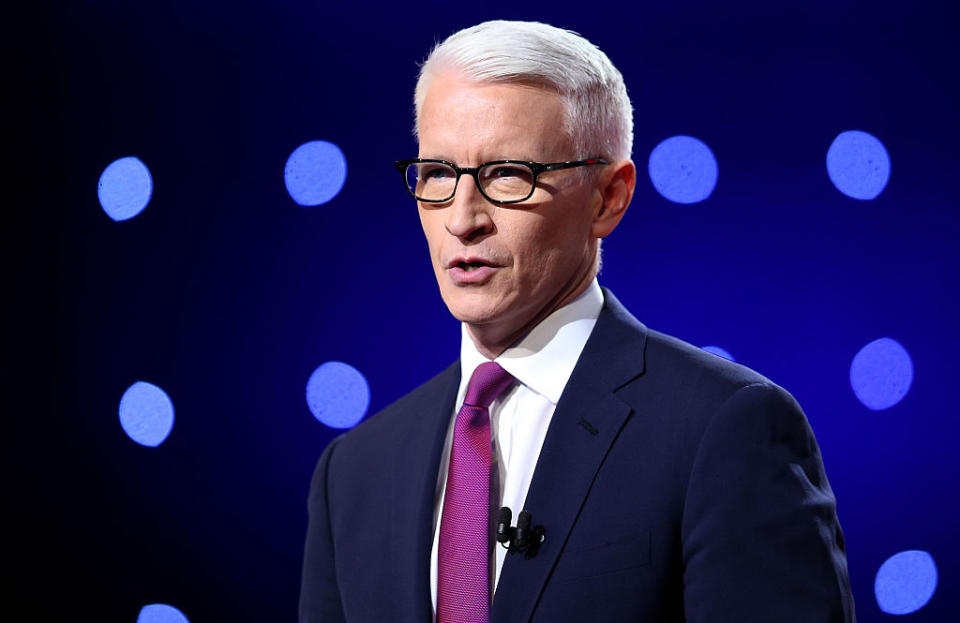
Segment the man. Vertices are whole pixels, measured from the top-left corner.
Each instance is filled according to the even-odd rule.
[[[300,610],[301,621],[476,621],[837,622],[854,620],[841,531],[816,443],[801,409],[787,393],[762,376],[643,326],[597,283],[600,240],[615,230],[632,198],[637,172],[631,160],[632,111],[621,76],[602,52],[576,34],[535,23],[489,22],[454,34],[433,51],[422,69],[415,95],[420,158],[397,163],[418,209],[443,301],[462,325],[460,361],[329,445],[318,463],[311,489]],[[501,506],[531,513],[529,529],[542,528],[522,550],[518,524],[499,526],[510,552],[493,539]]]

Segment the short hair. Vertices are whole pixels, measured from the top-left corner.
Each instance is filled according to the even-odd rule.
[[[493,20],[461,30],[435,46],[421,67],[414,98],[416,121],[414,131],[419,139],[419,118],[427,92],[433,80],[444,72],[453,70],[468,79],[481,83],[504,83],[529,84],[557,91],[565,103],[565,130],[572,140],[577,153],[570,156],[577,159],[599,157],[614,161],[629,158],[632,150],[633,134],[632,106],[621,74],[599,48],[576,33],[538,22]]]

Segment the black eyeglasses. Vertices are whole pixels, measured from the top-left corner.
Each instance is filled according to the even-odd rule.
[[[430,203],[443,203],[453,199],[461,175],[467,174],[473,177],[482,196],[496,204],[511,204],[525,201],[533,195],[538,177],[542,172],[592,165],[607,165],[607,161],[598,158],[585,160],[550,163],[510,160],[491,161],[475,167],[460,167],[448,161],[420,158],[397,161],[395,166],[402,176],[409,194],[418,201]]]

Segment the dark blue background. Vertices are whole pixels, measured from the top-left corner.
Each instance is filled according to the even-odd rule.
[[[958,610],[957,471],[956,353],[959,344],[960,131],[956,64],[960,31],[955,2],[804,2],[543,3],[189,2],[79,2],[39,5],[28,14],[11,16],[4,45],[12,59],[8,155],[13,157],[4,228],[12,293],[7,331],[5,557],[15,574],[13,593],[40,620],[71,616],[133,622],[141,605],[161,601],[180,607],[193,622],[292,620],[295,614],[308,482],[315,460],[336,432],[316,422],[303,399],[306,379],[325,360],[346,361],[367,375],[374,413],[456,358],[459,330],[438,295],[415,210],[391,163],[414,154],[412,96],[417,67],[435,40],[489,18],[536,19],[578,31],[603,49],[623,73],[636,110],[634,157],[642,174],[631,210],[605,245],[604,283],[647,325],[700,345],[717,344],[796,394],[815,429],[838,501],[860,622],[885,621],[873,596],[873,579],[882,561],[903,549],[927,549],[938,563],[941,583],[931,602],[908,621],[951,621]],[[648,154],[663,139],[678,134],[694,135],[709,145],[719,161],[719,184],[707,202],[676,205],[658,195],[645,173]],[[867,342],[886,335],[900,341],[914,358],[915,382],[905,400],[887,411],[869,412],[850,391],[850,359]],[[893,163],[890,183],[875,201],[855,201],[836,191],[825,172],[825,152],[839,131],[869,131],[885,143]],[[346,154],[349,175],[341,193],[326,206],[296,206],[284,190],[283,167],[292,149],[314,138],[335,142]],[[178,420],[168,440],[156,450],[135,445],[119,426],[116,407],[125,389],[138,379],[156,383],[172,397]],[[114,223],[99,209],[96,180],[107,163],[134,154],[150,166],[156,190],[146,211],[128,222]]]

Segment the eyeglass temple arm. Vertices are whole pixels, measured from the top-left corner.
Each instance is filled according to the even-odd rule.
[[[594,159],[590,159],[578,161],[570,161],[545,164],[537,168],[540,172],[545,171],[558,170],[582,166],[593,165],[597,164],[602,165],[610,164],[607,161],[601,158],[596,158]]]

